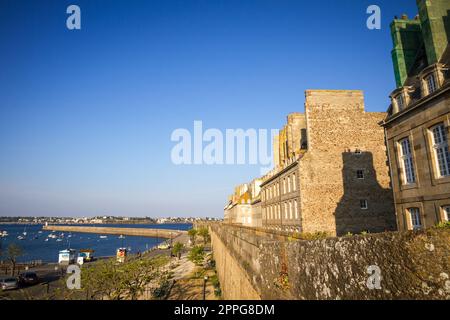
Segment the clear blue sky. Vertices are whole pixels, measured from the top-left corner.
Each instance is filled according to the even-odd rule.
[[[415,0],[391,1],[338,0],[334,1],[237,0],[85,1],[34,1],[0,0],[0,215],[58,215],[203,216],[222,216],[226,198],[236,184],[248,181],[259,175],[259,166],[174,166],[169,154],[174,144],[169,138],[175,128],[192,128],[193,120],[202,120],[206,128],[280,128],[289,112],[303,111],[304,89],[361,89],[365,91],[366,111],[386,111],[389,93],[395,88],[390,52],[392,47],[389,25],[394,15],[416,15]],[[82,30],[71,31],[66,28],[66,7],[74,3],[81,7]],[[382,30],[366,29],[366,8],[371,4],[380,5],[382,12]]]

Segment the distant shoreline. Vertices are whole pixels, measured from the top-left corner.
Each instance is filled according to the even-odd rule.
[[[120,224],[126,224],[147,225],[155,225],[176,224],[193,224],[193,222],[169,222],[165,223],[143,222],[137,222],[123,221],[119,221],[121,222],[117,222],[95,223],[62,223],[58,222],[52,223],[48,223],[48,225],[78,225],[82,226],[97,225]],[[17,224],[18,225],[45,225],[45,221],[44,223],[38,222],[40,223],[32,222],[7,222],[1,221],[0,225],[10,224],[9,225]]]

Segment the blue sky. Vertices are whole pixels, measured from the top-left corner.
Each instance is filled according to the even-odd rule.
[[[389,94],[395,86],[390,53],[392,46],[389,24],[394,16],[406,13],[411,17],[417,13],[414,1],[361,1],[357,0],[325,1],[248,0],[80,1],[32,1],[0,0],[0,215],[20,215],[87,216],[103,214],[141,216],[222,216],[227,196],[236,184],[248,181],[259,175],[259,165],[211,166],[177,166],[171,163],[170,153],[174,144],[169,138],[175,128],[193,128],[193,120],[202,120],[205,128],[280,128],[289,112],[303,111],[304,89],[364,89],[367,111],[386,111]],[[366,29],[366,8],[372,4],[380,5],[382,15],[382,30]],[[66,7],[75,3],[81,7],[81,30],[67,30],[66,25]]]

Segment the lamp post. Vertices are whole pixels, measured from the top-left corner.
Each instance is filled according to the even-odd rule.
[[[208,276],[204,276],[203,291],[203,300],[206,300],[206,285],[208,278]]]

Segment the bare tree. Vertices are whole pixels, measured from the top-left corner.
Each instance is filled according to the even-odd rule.
[[[14,276],[16,266],[17,262],[17,258],[23,255],[23,248],[18,245],[14,243],[10,243],[8,247],[7,252],[8,259],[11,263],[12,267],[12,274],[10,275]]]

